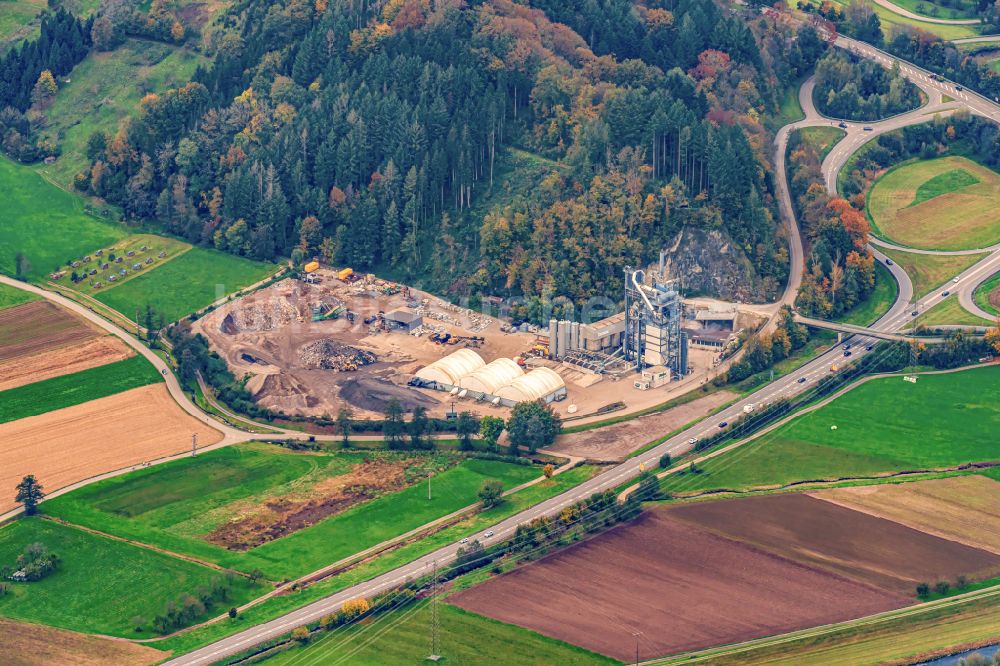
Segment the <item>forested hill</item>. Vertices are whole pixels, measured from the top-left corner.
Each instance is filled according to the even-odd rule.
[[[743,20],[704,0],[606,0],[481,1],[243,0],[226,14],[212,63],[183,88],[144,98],[137,118],[113,136],[94,135],[87,148],[94,165],[76,179],[78,188],[121,204],[129,217],[156,218],[173,233],[252,258],[319,256],[336,264],[385,271],[452,295],[526,296],[526,316],[537,316],[539,297],[566,297],[578,303],[593,295],[617,295],[622,266],[646,264],[664,247],[672,248],[671,264],[690,289],[741,298],[774,298],[787,272],[787,251],[778,229],[768,178],[770,141],[760,119],[777,108],[775,89],[800,74],[820,55],[816,39],[792,40],[788,26],[757,24],[763,48]]]

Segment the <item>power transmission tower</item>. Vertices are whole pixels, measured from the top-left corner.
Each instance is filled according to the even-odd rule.
[[[431,652],[426,661],[431,661],[435,662],[440,661],[442,657],[438,652],[438,616],[437,593],[438,584],[437,567],[436,559],[433,563],[433,569],[431,589]]]

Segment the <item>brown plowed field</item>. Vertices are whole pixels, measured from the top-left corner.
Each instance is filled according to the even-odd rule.
[[[974,580],[1000,575],[1000,556],[983,550],[940,538],[894,522],[849,509],[802,494],[779,494],[732,500],[701,502],[671,507],[667,512],[672,516],[691,525],[707,528],[721,535],[757,546],[773,553],[907,595],[913,595],[917,582],[954,581],[959,574]]]
[[[183,412],[170,397],[164,384],[156,384],[135,389],[75,406],[21,419],[0,425],[0,490],[14,487],[25,474],[34,474],[49,492],[93,476],[170,455],[190,450],[192,433],[197,433],[199,447],[221,441],[222,434]],[[0,496],[0,512],[14,508],[13,492],[3,492]]]
[[[101,333],[81,319],[46,301],[34,301],[18,306],[0,310],[0,362],[62,347],[94,338]]]
[[[634,631],[641,631],[640,659],[735,642],[853,618],[906,605],[909,598],[803,565],[674,519],[668,511],[648,511],[635,521],[453,596],[452,602],[465,609],[530,629],[628,662],[635,658]]]
[[[126,641],[107,639],[35,624],[17,622],[0,618],[0,664],[7,666],[46,666],[50,665],[101,666],[108,664],[127,666],[143,666],[161,661],[168,653]]]
[[[6,361],[0,363],[0,391],[6,390],[27,384],[123,360],[134,355],[134,351],[118,338],[114,336],[105,335],[68,346]]]
[[[832,489],[809,493],[813,497],[911,527],[915,529],[1000,554],[1000,483],[979,474],[915,482]]]

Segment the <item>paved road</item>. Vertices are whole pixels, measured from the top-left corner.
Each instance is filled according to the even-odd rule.
[[[982,22],[978,19],[942,19],[930,17],[914,13],[893,3],[889,0],[874,0],[875,3],[901,16],[914,20],[929,23],[947,25],[978,25]]]
[[[970,43],[993,42],[1000,41],[1000,34],[995,34],[993,35],[987,35],[951,40],[951,44],[966,44]]]
[[[164,377],[169,393],[184,411],[198,420],[221,432],[224,436],[224,443],[228,444],[248,440],[248,433],[222,424],[206,414],[189,400],[172,371],[163,360],[128,332],[78,303],[60,295],[8,277],[0,275],[0,283],[35,294],[71,311],[97,326],[118,337],[149,361]]]
[[[716,425],[739,418],[746,403],[765,404],[794,395],[810,387],[844,357],[840,348],[833,348],[791,373],[773,382],[712,418],[690,428],[643,454],[621,464],[579,486],[503,521],[493,528],[495,535],[489,539],[477,534],[481,542],[489,544],[506,539],[520,524],[541,516],[557,514],[559,510],[595,492],[610,489],[639,474],[641,468],[653,468],[665,452],[676,456],[691,450],[693,440],[717,431]],[[392,588],[408,579],[427,573],[433,564],[445,565],[453,559],[459,544],[451,544],[372,580],[352,587],[274,620],[249,629],[167,662],[173,666],[195,666],[207,664],[288,632],[292,628],[313,621],[338,608],[346,599],[373,595]],[[792,129],[820,121],[811,102],[811,82],[799,91],[807,119],[780,129],[775,142],[775,169],[780,208],[789,230],[792,264],[789,283],[797,286],[801,278],[803,257],[800,237],[788,194],[784,158],[788,135]],[[945,93],[956,99],[949,109],[961,106],[987,118],[1000,119],[1000,107],[973,93],[956,90],[953,84],[935,82],[925,70],[901,62],[901,71],[929,93],[929,103],[917,115],[932,113],[944,106],[941,97]],[[921,312],[938,303],[941,291],[953,283],[941,285],[911,305],[913,297],[912,284],[902,270],[894,263],[889,269],[900,283],[899,296],[889,311],[871,327],[880,331],[897,331],[910,326],[914,318],[911,312]],[[958,282],[966,284],[981,280],[1000,269],[1000,253],[993,254],[957,276]],[[889,66],[894,58],[862,43],[839,36],[837,45]],[[866,348],[876,341],[863,335],[847,339],[853,346],[853,358],[872,352]],[[885,121],[885,131],[899,127],[914,120],[906,115]],[[788,288],[781,302],[793,302],[795,290]],[[885,265],[885,255],[873,248],[876,258]],[[837,168],[832,171],[834,185]]]

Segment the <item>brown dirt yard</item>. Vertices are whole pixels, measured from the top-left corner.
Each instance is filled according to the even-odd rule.
[[[907,605],[908,598],[795,562],[676,520],[667,510],[646,511],[639,519],[452,596],[450,601],[465,609],[517,625],[629,662],[635,658],[633,633],[640,630],[640,660],[674,653],[730,643],[858,617]]]
[[[257,499],[228,506],[227,510],[240,517],[220,525],[204,538],[230,550],[247,550],[312,525],[386,492],[400,489],[406,486],[406,467],[413,464],[413,460],[390,460],[372,459],[354,465],[350,472],[323,479],[305,492],[299,490],[291,494],[269,498],[262,503]]]
[[[633,451],[670,432],[698,418],[708,415],[711,411],[737,397],[734,392],[720,391],[699,398],[691,402],[654,414],[589,431],[560,435],[555,444],[547,449],[564,455],[577,456],[596,461],[613,461],[620,460]]]
[[[222,441],[222,434],[184,413],[170,397],[164,384],[155,384],[131,390],[71,407],[21,419],[0,425],[0,489],[13,488],[24,475],[34,473],[48,493],[96,475],[190,450],[192,433],[197,433],[199,447]],[[13,492],[0,495],[0,512],[14,508]]]
[[[57,349],[97,337],[100,332],[80,318],[46,301],[34,301],[0,311],[0,362]]]
[[[109,334],[59,348],[0,362],[0,391],[6,390],[27,384],[123,360],[134,355],[134,351],[118,338]]]
[[[143,666],[161,661],[168,653],[126,641],[108,639],[39,625],[0,618],[0,662],[6,666],[46,666],[56,664],[71,664],[75,666],[101,666],[108,664],[127,666]]]
[[[676,519],[755,546],[775,554],[905,595],[914,595],[917,582],[954,581],[959,574],[974,581],[1000,575],[1000,556],[989,552],[937,537],[903,525],[801,494],[789,493],[728,500],[698,502],[670,507],[667,512]]]
[[[1000,555],[1000,482],[978,475],[967,475],[926,481],[832,489],[808,493],[813,497],[897,523]]]

